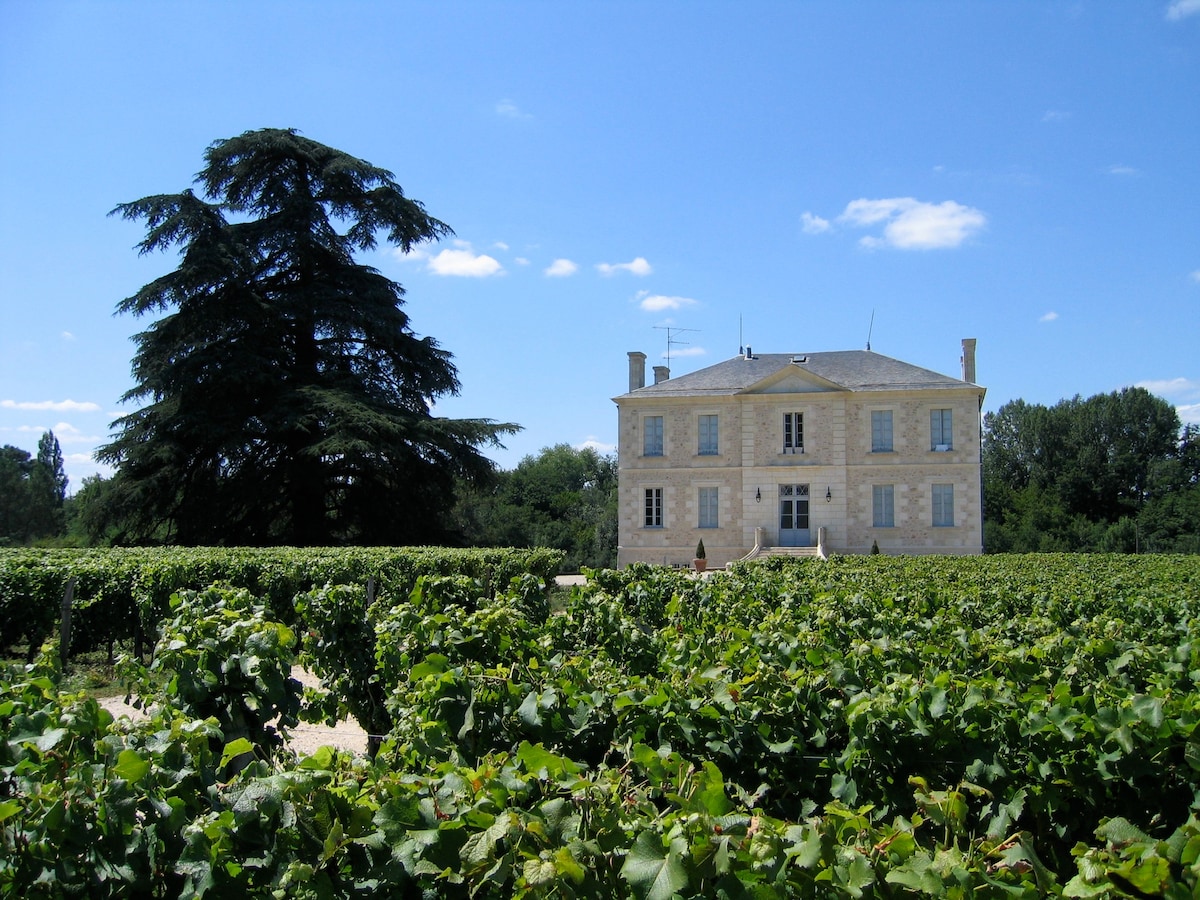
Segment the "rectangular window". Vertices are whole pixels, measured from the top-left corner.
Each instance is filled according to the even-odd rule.
[[[698,491],[698,502],[699,510],[698,527],[703,528],[717,528],[719,523],[718,502],[718,487],[700,487]]]
[[[933,409],[930,416],[931,450],[938,451],[949,451],[953,448],[952,427],[952,409]]]
[[[952,484],[933,484],[932,489],[932,525],[938,527],[949,527],[954,525],[954,489]]]
[[[804,453],[803,417],[803,413],[784,413],[783,418],[783,450],[784,454]]]
[[[659,487],[645,489],[644,496],[644,527],[651,528],[663,528],[663,489]]]
[[[893,422],[891,410],[877,410],[871,412],[871,452],[891,452],[893,448]]]
[[[894,527],[894,485],[873,485],[873,526],[878,528],[887,527]]]
[[[699,415],[698,420],[698,455],[718,455],[718,415]]]
[[[644,439],[643,456],[662,456],[664,452],[664,429],[662,416],[646,416],[643,420],[643,435]]]

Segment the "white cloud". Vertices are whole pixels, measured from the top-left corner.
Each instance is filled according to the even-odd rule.
[[[617,445],[600,441],[597,437],[589,435],[584,441],[573,446],[577,450],[591,449],[603,455],[617,452]]]
[[[838,221],[854,227],[865,227],[885,223],[882,237],[866,236],[859,242],[866,247],[890,246],[900,249],[937,249],[957,247],[984,227],[987,221],[986,216],[979,210],[951,201],[929,203],[910,198],[858,199],[848,204]]]
[[[511,100],[506,98],[496,103],[495,108],[495,112],[502,117],[519,120],[525,120],[532,119],[532,115],[524,112]]]
[[[1137,382],[1136,386],[1143,388],[1173,403],[1182,423],[1200,425],[1200,381],[1182,377],[1178,377],[1170,379],[1146,380]]]
[[[1168,6],[1165,15],[1168,21],[1179,21],[1192,15],[1200,13],[1200,0],[1174,0]]]
[[[570,260],[563,258],[559,258],[554,260],[549,267],[544,270],[544,274],[548,277],[567,277],[575,274],[578,270],[577,264]]]
[[[1137,382],[1136,386],[1141,387],[1151,392],[1168,398],[1189,399],[1200,399],[1200,382],[1182,377],[1178,377],[1173,379],[1145,380]]]
[[[501,251],[506,251],[510,248],[504,241],[498,241],[493,244],[494,248]]]
[[[1044,112],[1041,121],[1049,123],[1054,122],[1054,123],[1066,121],[1071,118],[1071,113],[1066,111],[1051,109]]]
[[[1059,318],[1059,314],[1055,311],[1049,311],[1040,317],[1038,321],[1044,323],[1055,321]]]
[[[702,356],[707,355],[707,351],[705,348],[696,346],[689,346],[680,349],[672,348],[669,355],[673,358]]]
[[[526,266],[530,264],[530,259],[523,257],[517,257],[513,260],[515,264],[522,266]]]
[[[76,336],[72,332],[68,331],[63,331],[60,336],[63,340],[72,341],[72,342],[76,340]]]
[[[818,234],[826,232],[832,227],[829,221],[806,211],[801,215],[802,227],[803,231],[807,234]]]
[[[698,302],[694,299],[684,297],[646,294],[640,296],[639,306],[643,311],[652,312],[658,312],[668,310],[677,310],[694,305]]]
[[[1117,164],[1109,166],[1106,171],[1111,175],[1120,176],[1135,176],[1140,174],[1138,170],[1130,166]]]
[[[442,276],[479,277],[488,277],[503,273],[503,266],[494,258],[485,254],[475,254],[471,249],[445,249],[428,260],[428,269],[431,273]]]
[[[1191,280],[1197,283],[1200,283],[1200,268],[1190,273]]]
[[[614,264],[604,263],[597,264],[596,268],[603,275],[610,276],[622,271],[626,271],[634,275],[641,277],[652,273],[653,269],[646,259],[642,257],[638,257],[630,262]]]
[[[48,431],[52,431],[61,445],[76,444],[95,444],[104,440],[101,436],[84,434],[80,429],[68,422],[61,421],[50,427],[38,424],[18,426],[14,429],[9,429],[18,433],[35,435],[39,437]]]
[[[92,402],[82,402],[68,399],[61,401],[24,401],[4,400],[0,401],[0,408],[33,411],[81,412],[95,412],[100,410],[100,406]]]
[[[406,253],[398,250],[393,252],[401,259],[424,262],[428,271],[438,276],[486,277],[503,274],[504,270],[502,264],[493,257],[486,254],[476,254],[468,241],[455,240],[455,249],[443,249],[435,255],[422,248],[415,248]]]
[[[86,434],[73,425],[67,422],[59,422],[51,429],[61,445],[78,444],[96,444],[102,442],[104,438],[97,435]]]

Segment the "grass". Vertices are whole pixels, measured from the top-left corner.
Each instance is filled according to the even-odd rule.
[[[59,688],[64,693],[83,693],[97,700],[125,695],[125,687],[120,680],[115,662],[110,660],[106,650],[96,650],[77,654],[68,659]],[[11,654],[0,660],[0,671],[23,671],[28,647],[18,645],[12,648]],[[114,658],[134,652],[131,640],[127,645],[119,644],[114,649]]]

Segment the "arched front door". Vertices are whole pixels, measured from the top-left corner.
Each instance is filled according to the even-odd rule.
[[[809,484],[784,484],[779,486],[779,547],[804,547],[811,546],[811,538],[809,524]]]

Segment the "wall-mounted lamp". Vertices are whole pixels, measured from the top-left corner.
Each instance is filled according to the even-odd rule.
[[[832,496],[830,487],[827,487],[825,498],[826,502],[831,502]]]
[[[755,499],[756,503],[761,503],[761,490],[758,488],[756,488],[756,492]]]

